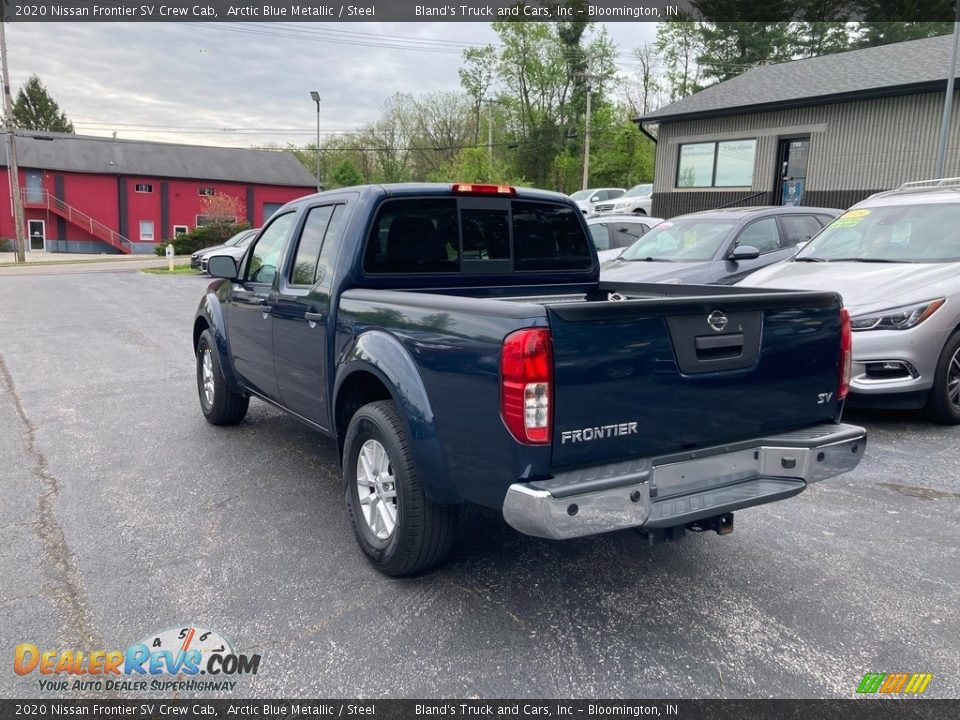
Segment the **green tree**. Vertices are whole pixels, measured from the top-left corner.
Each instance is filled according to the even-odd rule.
[[[74,127],[60,107],[50,96],[38,76],[32,75],[18,93],[13,108],[13,119],[16,127],[32,130],[68,133],[74,133]]]
[[[359,169],[348,159],[344,159],[334,169],[331,178],[334,186],[339,187],[345,187],[364,184],[364,180],[363,176]]]
[[[671,102],[694,93],[702,88],[702,74],[697,59],[703,51],[703,42],[700,32],[701,23],[693,22],[691,16],[683,15],[679,19],[658,23],[654,47],[660,58],[664,69],[663,77],[667,96]]]

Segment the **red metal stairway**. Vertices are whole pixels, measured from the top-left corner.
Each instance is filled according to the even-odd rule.
[[[45,191],[22,189],[24,208],[44,209],[62,217],[75,226],[84,230],[122,252],[128,254],[132,253],[133,249],[130,240],[95,219]]]

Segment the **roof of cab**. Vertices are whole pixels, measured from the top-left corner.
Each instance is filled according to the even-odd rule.
[[[452,192],[453,183],[394,183],[392,184],[372,184],[339,188],[308,195],[291,202],[290,205],[297,205],[312,202],[320,198],[332,197],[347,192],[357,193],[361,196],[379,195],[387,197],[422,196],[487,197],[508,199],[513,196],[503,195],[489,195]],[[570,198],[562,193],[522,187],[515,187],[517,199],[542,200],[571,204]]]

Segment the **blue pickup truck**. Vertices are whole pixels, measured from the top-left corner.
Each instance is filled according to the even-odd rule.
[[[818,481],[853,469],[865,452],[865,430],[839,422],[849,379],[851,336],[847,313],[835,292],[787,292],[729,287],[603,283],[585,222],[574,202],[556,193],[501,186],[457,184],[407,184],[347,188],[308,196],[284,206],[267,222],[240,263],[228,256],[209,257],[210,284],[195,316],[193,335],[200,406],[214,426],[241,423],[252,396],[282,409],[339,443],[346,504],[359,547],[378,570],[391,576],[412,573],[442,562],[454,543],[460,507],[467,502],[498,509],[513,528],[530,535],[559,540],[634,527],[652,543],[679,538],[686,530],[731,532],[734,510],[791,497]]]

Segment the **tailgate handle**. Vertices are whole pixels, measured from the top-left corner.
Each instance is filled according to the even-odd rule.
[[[695,347],[698,351],[705,350],[710,350],[737,347],[742,348],[744,341],[742,333],[713,336],[701,336],[695,338]]]
[[[714,336],[699,336],[694,338],[694,344],[698,361],[705,361],[731,358],[740,356],[743,350],[744,338],[742,333]]]

